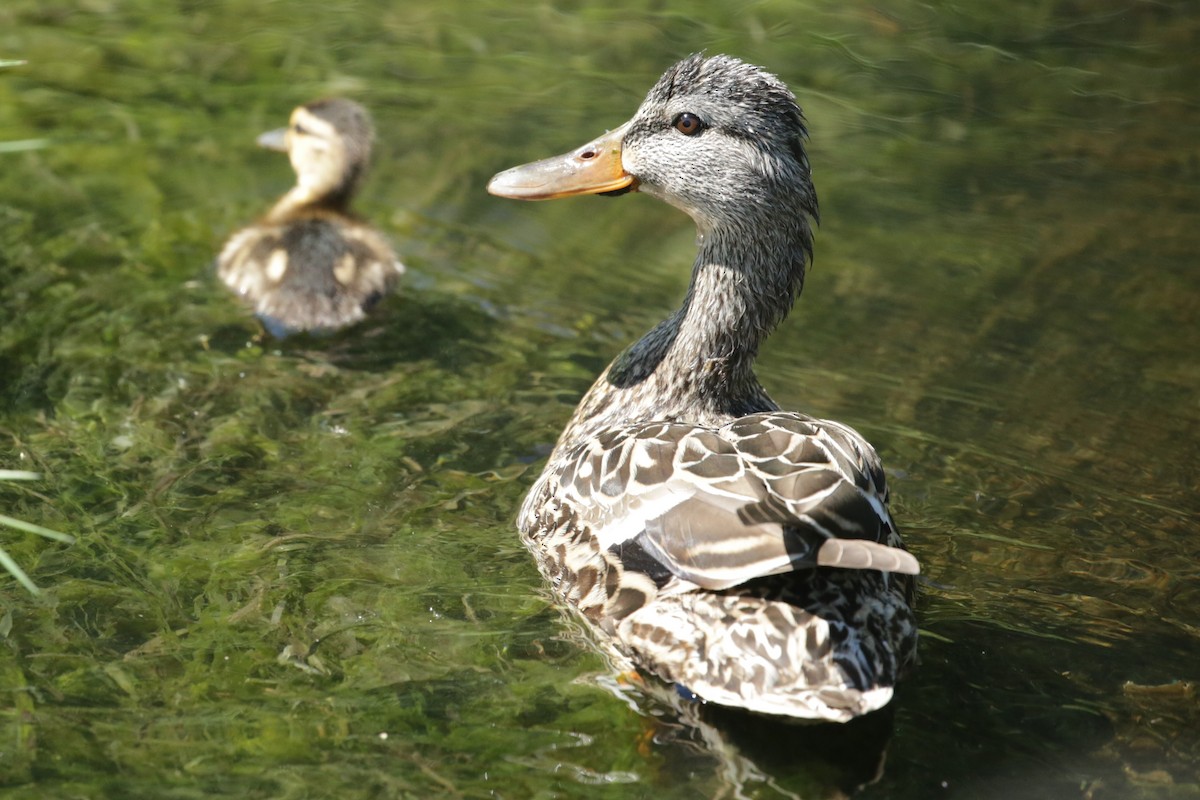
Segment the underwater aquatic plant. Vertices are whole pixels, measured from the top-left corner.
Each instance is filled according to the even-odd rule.
[[[0,514],[0,524],[57,541],[70,544],[75,541],[74,537],[60,532],[2,514]],[[41,592],[28,576],[4,549],[0,546],[0,564],[32,594],[37,595]],[[35,480],[41,477],[38,473],[19,470],[0,470],[0,481]]]
[[[63,533],[5,515],[0,513],[0,525],[6,526],[69,544],[74,542],[74,537]],[[28,576],[4,549],[0,546],[0,564],[19,582],[35,596],[41,592]],[[0,152],[13,152],[46,146],[46,139],[0,142]],[[20,470],[0,470],[0,481],[35,480],[41,478],[38,473]],[[0,69],[22,65],[27,62],[21,60],[0,60]]]
[[[0,141],[0,153],[17,152],[28,150],[39,149],[47,146],[50,142],[46,139],[26,139],[24,140]],[[0,69],[25,65],[27,62],[23,60],[0,59]]]

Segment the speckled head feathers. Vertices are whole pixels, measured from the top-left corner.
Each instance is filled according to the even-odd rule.
[[[669,68],[647,94],[625,133],[623,157],[626,170],[637,178],[640,190],[656,196],[688,212],[704,230],[743,225],[749,220],[770,217],[795,220],[819,215],[804,143],[808,132],[794,95],[780,79],[768,71],[729,56],[693,54]]]
[[[747,136],[760,136],[806,137],[807,133],[802,113],[791,90],[774,74],[730,56],[722,55],[707,57],[702,53],[695,53],[678,62],[664,73],[645,98],[647,103],[666,105],[675,97],[706,98],[729,107],[732,112],[727,117],[726,129]]]

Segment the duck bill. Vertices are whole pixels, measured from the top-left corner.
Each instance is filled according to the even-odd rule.
[[[280,128],[263,133],[257,137],[256,141],[259,146],[268,149],[280,151],[284,151],[288,150],[286,140],[287,128]]]
[[[587,194],[602,194],[621,193],[636,189],[636,179],[624,169],[622,161],[623,138],[630,124],[626,124],[568,153],[512,168],[495,175],[487,186],[488,192],[497,196],[525,200],[543,200]]]

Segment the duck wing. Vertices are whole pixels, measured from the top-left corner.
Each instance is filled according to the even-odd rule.
[[[723,590],[759,577],[819,566],[877,570],[915,574],[920,571],[916,559],[901,547],[886,506],[886,490],[877,456],[856,433],[847,427],[795,414],[775,413],[753,414],[716,429],[679,423],[642,423],[606,432],[578,447],[557,474],[560,499],[573,512],[577,525],[589,529],[599,549],[617,556],[626,568],[649,573],[663,584],[665,576],[676,580],[677,589]]]

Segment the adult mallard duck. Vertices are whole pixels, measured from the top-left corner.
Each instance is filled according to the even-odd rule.
[[[888,492],[879,457],[865,439],[846,425],[778,409],[752,372],[759,345],[786,315],[802,287],[818,208],[804,144],[807,134],[795,97],[775,75],[731,57],[696,54],[667,69],[629,122],[569,153],[501,172],[487,186],[494,195],[526,200],[639,191],[660,198],[691,215],[698,228],[699,251],[683,306],[615,359],[584,397],[520,510],[518,527],[556,593],[591,623],[610,650],[704,700],[771,714],[842,722],[887,704],[900,673],[915,660],[917,631],[910,605],[919,563],[903,546],[888,509]]]
[[[360,321],[371,306],[387,293],[404,270],[387,241],[367,224],[349,214],[349,204],[365,172],[374,136],[367,110],[353,101],[330,97],[295,108],[288,127],[263,134],[257,141],[261,146],[288,152],[298,183],[279,200],[263,220],[232,235],[217,259],[217,273],[224,283],[250,303],[268,331],[279,338],[300,331],[331,331]]]

